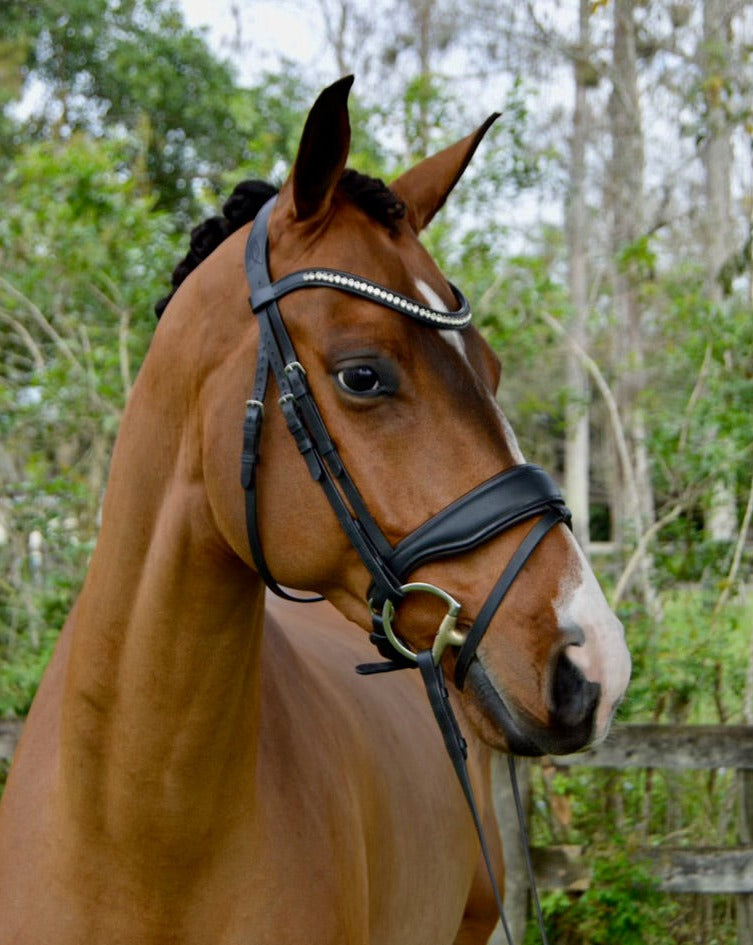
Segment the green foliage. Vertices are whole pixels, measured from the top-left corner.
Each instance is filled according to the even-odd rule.
[[[24,132],[40,138],[66,138],[80,130],[99,137],[123,139],[124,133],[142,159],[142,170],[154,192],[158,206],[191,213],[197,208],[192,183],[196,177],[217,185],[221,172],[237,160],[248,137],[232,107],[236,94],[233,70],[211,54],[202,35],[187,29],[177,8],[168,0],[48,0],[44,4],[12,3],[10,13],[12,28],[8,45],[17,68],[8,68],[0,80],[6,102],[19,97],[25,86],[17,77],[26,75],[45,85],[44,105],[32,111]]]
[[[236,155],[236,161],[226,181],[230,189],[238,180],[248,177],[263,179],[277,184],[281,183],[292,166],[307,110],[316,95],[315,90],[305,82],[298,68],[291,63],[285,63],[281,70],[264,74],[258,84],[251,90],[234,92],[233,105],[239,124],[248,129],[248,140],[244,153]]]
[[[80,585],[96,533],[98,509],[106,479],[108,459],[127,390],[149,342],[154,324],[153,303],[168,288],[168,276],[178,252],[171,225],[136,176],[125,173],[130,153],[126,142],[96,141],[80,132],[65,142],[45,141],[28,144],[0,177],[0,197],[5,211],[0,222],[0,344],[4,353],[0,371],[0,522],[4,539],[0,549],[0,675],[0,713],[22,714],[27,710],[55,638]],[[28,542],[35,531],[41,543],[41,562],[33,567]]]
[[[651,429],[651,452],[657,458],[658,489],[677,495],[694,485],[701,494],[722,470],[732,472],[730,483],[742,492],[748,485],[747,471],[753,450],[753,324],[747,303],[734,295],[721,304],[711,304],[705,295],[700,267],[683,264],[665,274],[652,288],[651,301],[662,319],[653,330],[658,344],[649,346],[648,372],[666,382],[659,387],[654,385],[644,393],[644,404],[656,418]]]
[[[546,896],[542,902],[548,934],[559,945],[581,945],[584,941],[596,945],[675,945],[676,941],[671,928],[672,920],[677,910],[668,898],[659,891],[648,870],[632,863],[624,853],[615,852],[595,861],[590,887],[581,895],[573,898],[561,892]],[[525,939],[526,945],[539,941],[537,931],[531,927]]]
[[[705,723],[742,721],[742,695],[744,690],[750,627],[753,621],[753,604],[744,600],[731,602],[720,613],[714,613],[719,593],[714,587],[706,590],[697,587],[668,590],[663,595],[664,621],[658,628],[634,606],[621,616],[631,628],[631,648],[634,664],[633,678],[624,709],[625,717],[636,721]]]
[[[0,651],[3,655],[0,665],[0,716],[11,718],[16,717],[23,718],[28,712],[43,673],[51,657],[58,634],[57,628],[60,624],[60,605],[70,606],[70,588],[66,588],[64,593],[53,595],[43,601],[44,605],[50,605],[53,612],[49,614],[47,606],[40,608],[40,619],[49,620],[41,636],[35,636],[28,627],[15,626],[11,635],[7,629],[9,616],[7,606],[0,608],[3,631],[0,635]],[[32,609],[26,603],[27,613]]]

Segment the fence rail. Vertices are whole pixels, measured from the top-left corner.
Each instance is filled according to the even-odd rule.
[[[621,769],[637,767],[650,767],[677,770],[706,770],[722,768],[753,770],[753,726],[739,725],[701,725],[629,724],[615,727],[606,741],[601,745],[586,752],[565,756],[552,756],[550,761],[561,766],[583,766]]]
[[[0,719],[0,761],[11,759],[22,730],[23,723],[22,720],[12,719]]]
[[[699,770],[726,769],[740,772],[753,770],[753,726],[737,725],[719,726],[643,725],[633,724],[616,727],[606,742],[590,751],[569,756],[551,757],[556,766],[584,766],[616,769],[649,768],[672,770]],[[753,845],[744,844],[731,848],[703,847],[654,847],[637,850],[635,858],[650,866],[663,889],[676,893],[753,894]],[[562,885],[547,885],[560,873],[565,883],[583,884],[585,866],[574,848],[540,848],[535,854],[543,886],[547,888],[569,888]]]
[[[636,850],[634,860],[649,867],[664,891],[678,893],[745,895],[753,893],[753,845],[723,848],[703,847],[659,847]],[[584,891],[590,884],[591,873],[586,847],[563,846],[537,847],[531,851],[539,889],[546,890]]]
[[[640,848],[634,851],[635,862],[647,865],[664,891],[674,894],[723,894],[736,896],[739,945],[753,945],[753,726],[735,725],[718,726],[650,725],[630,724],[615,727],[605,743],[588,751],[568,756],[552,757],[548,760],[560,767],[580,766],[621,770],[637,768],[679,771],[725,769],[736,772],[736,786],[740,799],[739,845],[728,847],[678,847],[662,846]],[[584,846],[534,847],[532,855],[538,885],[541,890],[563,890],[575,893],[585,891],[591,883],[589,852]],[[522,869],[512,868],[507,875],[505,902],[515,942],[522,941],[528,910],[528,889]],[[496,774],[498,809],[506,853],[514,858],[519,838],[514,818],[504,816],[511,802],[503,796],[506,780],[501,765]],[[504,940],[497,936],[492,942],[500,943]]]

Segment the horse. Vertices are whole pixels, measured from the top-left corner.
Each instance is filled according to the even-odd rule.
[[[404,172],[389,186],[348,169],[350,76],[325,89],[309,111],[289,179],[242,223],[201,230],[180,270],[127,404],[112,457],[99,537],[86,576],[28,716],[0,809],[0,942],[4,945],[205,945],[335,945],[477,945],[489,939],[497,914],[468,809],[426,698],[420,672],[446,673],[449,700],[463,728],[471,780],[499,882],[504,868],[492,810],[490,752],[571,752],[603,739],[629,680],[630,661],[623,634],[568,526],[564,504],[551,478],[525,461],[495,397],[501,364],[471,322],[466,297],[446,281],[418,237],[454,188],[490,123]],[[353,670],[372,654],[375,641],[393,672],[361,676]],[[253,205],[263,188],[249,186],[228,203]]]

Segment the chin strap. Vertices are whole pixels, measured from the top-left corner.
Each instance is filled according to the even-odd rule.
[[[504,908],[503,899],[494,872],[490,853],[472,787],[467,765],[467,745],[451,706],[441,666],[435,664],[432,652],[428,650],[417,654],[417,663],[426,689],[430,704],[472,816],[495,899],[500,919],[508,945],[514,944]],[[514,755],[508,755],[508,766],[531,893],[535,908],[542,945],[549,944],[535,880],[525,815],[519,791]]]

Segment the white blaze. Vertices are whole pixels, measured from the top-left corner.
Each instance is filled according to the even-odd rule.
[[[577,626],[584,632],[583,646],[567,646],[567,656],[589,681],[599,683],[601,687],[601,698],[596,718],[595,742],[599,741],[606,733],[614,711],[624,695],[630,676],[631,661],[624,637],[623,626],[609,606],[580,546],[572,539],[580,561],[580,567],[568,577],[563,578],[555,605],[555,610],[561,628]]]
[[[504,436],[513,460],[517,464],[525,464],[525,459],[520,448],[513,430],[496,399],[495,392],[489,392],[490,399],[497,413],[504,432]],[[421,279],[416,279],[416,289],[429,306],[439,311],[448,311],[446,306],[436,292]],[[466,350],[465,342],[461,332],[456,330],[440,329],[439,333],[461,356],[467,365],[471,366]]]

